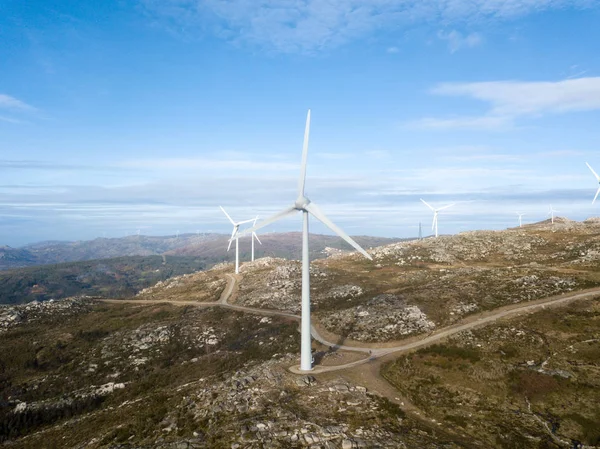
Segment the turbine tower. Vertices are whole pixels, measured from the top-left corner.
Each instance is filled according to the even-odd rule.
[[[252,232],[252,243],[251,248],[252,246],[251,256],[251,260],[254,261],[255,259],[255,254],[254,247],[255,247],[254,243],[254,239],[255,239],[259,242],[258,243],[262,245],[262,243],[255,232]],[[256,224],[257,219],[258,221],[258,216],[254,219],[253,226],[257,225]]]
[[[553,209],[553,207],[551,204],[550,207],[549,211],[547,215],[550,215],[551,217],[551,223],[554,224],[554,213],[560,211]]]
[[[518,214],[519,222],[519,227],[522,227],[522,216],[526,215],[522,213],[516,212],[517,216]]]
[[[586,161],[586,164],[595,177],[599,184],[600,184],[600,177]],[[599,187],[593,199],[592,203],[593,205],[595,201],[600,193],[600,187]]]
[[[309,232],[309,213],[315,217],[371,261],[371,256],[343,231],[336,225],[312,202],[305,195],[305,184],[310,122],[310,109],[307,115],[298,188],[298,195],[293,205],[246,230],[242,231],[240,235],[246,235],[298,211],[302,212],[303,220],[302,243],[302,287],[301,320],[301,359],[300,368],[303,372],[312,370],[311,339],[310,298],[310,285]]]
[[[235,237],[236,252],[235,263],[235,273],[238,274],[239,272],[239,245],[238,238],[239,238],[238,234],[239,226],[242,224],[251,222],[254,220],[247,220],[238,222],[234,222],[233,220],[227,213],[222,206],[219,206],[223,212],[227,217],[233,225],[233,229],[231,237],[229,240],[229,244],[227,250],[229,252],[231,245],[232,241]]]
[[[426,206],[434,212],[433,220],[432,224],[432,228],[435,232],[435,236],[437,239],[438,235],[438,212],[442,210],[446,209],[454,205],[456,203],[452,203],[443,207],[435,209],[430,205],[422,199],[420,199]]]

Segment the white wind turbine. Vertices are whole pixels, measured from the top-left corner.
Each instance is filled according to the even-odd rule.
[[[255,247],[254,243],[254,239],[255,239],[259,242],[258,243],[262,245],[262,243],[255,232],[252,232],[252,249],[251,260],[254,261],[255,259],[255,254],[254,247]],[[259,217],[258,216],[254,219],[253,226],[256,226],[256,221],[257,221]]]
[[[522,213],[516,212],[517,216],[518,214],[519,222],[519,227],[522,227],[522,216],[526,215]]]
[[[600,177],[586,161],[586,164],[590,170],[596,178],[599,184],[600,184]],[[600,187],[599,187],[593,199],[592,203],[593,205],[595,201],[600,193]]]
[[[422,199],[420,199],[426,206],[434,212],[433,220],[432,224],[432,228],[435,232],[435,236],[437,239],[438,235],[438,212],[442,210],[446,209],[454,205],[455,203],[450,204],[440,208],[435,209],[430,205]]]
[[[298,189],[298,195],[293,205],[246,230],[242,231],[239,235],[246,235],[283,218],[297,211],[301,211],[303,216],[302,249],[302,287],[301,318],[301,359],[300,368],[303,372],[312,370],[311,339],[310,300],[310,288],[309,229],[309,213],[315,217],[371,261],[371,256],[343,231],[326,217],[318,207],[305,196],[305,183],[310,123],[310,109],[307,115],[303,147],[300,175]]]
[[[550,215],[551,217],[551,222],[553,225],[554,221],[554,213],[559,211],[554,209],[552,205],[550,205],[550,207],[549,211],[547,215]]]
[[[235,265],[235,273],[238,274],[239,272],[239,240],[238,242],[239,237],[238,233],[239,227],[242,224],[249,223],[255,220],[247,220],[238,222],[234,222],[233,220],[227,213],[222,206],[219,206],[223,212],[227,217],[233,225],[233,229],[231,237],[229,243],[227,251],[229,251],[231,246],[232,241],[235,237],[236,252]]]

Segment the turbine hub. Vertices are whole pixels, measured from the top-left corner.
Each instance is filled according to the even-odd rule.
[[[305,210],[305,207],[311,202],[307,197],[303,196],[302,197],[298,197],[294,204],[294,208],[301,211]]]

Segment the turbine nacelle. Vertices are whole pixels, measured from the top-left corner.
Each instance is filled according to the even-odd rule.
[[[306,211],[308,205],[312,202],[306,197],[302,196],[297,199],[294,204],[294,209],[301,211]]]

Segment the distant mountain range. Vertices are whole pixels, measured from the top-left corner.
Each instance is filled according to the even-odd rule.
[[[121,238],[98,238],[86,241],[45,241],[27,245],[19,248],[14,248],[7,246],[0,247],[0,270],[51,264],[130,256],[142,256],[161,255],[169,251],[187,247],[198,242],[226,238],[223,234],[210,234],[185,234],[178,237],[172,236],[129,236]]]
[[[229,235],[212,233],[184,234],[178,237],[170,236],[129,236],[121,238],[98,238],[87,241],[44,241],[17,248],[6,246],[0,247],[0,270],[7,270],[42,265],[132,256],[167,255],[201,257],[211,263],[234,260],[235,254],[233,244],[231,250],[227,252]],[[301,246],[301,233],[273,233],[260,236],[263,245],[256,244],[256,257],[261,257],[266,255],[293,259],[300,258]],[[327,247],[345,250],[351,249],[340,238],[332,236],[313,234],[311,238],[311,256],[315,258],[324,257],[323,250]],[[376,237],[356,237],[357,242],[366,247],[379,246],[402,240]],[[250,257],[251,248],[249,238],[240,240],[240,256],[244,261]]]
[[[220,262],[230,262],[235,260],[235,246],[227,253],[229,235],[219,234],[187,234],[174,237],[129,236],[122,238],[100,238],[89,241],[67,242],[53,241],[36,243],[20,248],[0,247],[0,304],[13,304],[37,300],[41,301],[79,295],[114,297],[132,296],[142,289],[170,277],[208,268]],[[274,233],[261,235],[262,246],[256,242],[255,257],[271,256],[299,260],[301,252],[301,233]],[[322,258],[335,251],[352,249],[338,237],[315,234],[311,236],[311,258]],[[401,240],[395,238],[355,237],[357,242],[366,248],[388,244]],[[240,261],[245,262],[251,259],[251,244],[249,238],[240,239]]]

